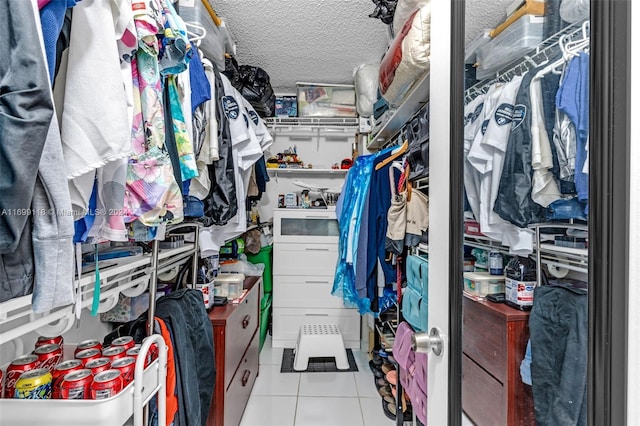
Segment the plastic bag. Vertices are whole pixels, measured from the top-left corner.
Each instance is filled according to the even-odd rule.
[[[377,99],[379,64],[362,64],[354,69],[354,82],[356,94],[356,106],[358,114],[362,117],[370,117],[373,113],[373,106]]]
[[[401,31],[402,27],[414,11],[430,3],[430,0],[398,0],[393,18],[393,25],[394,35]]]
[[[219,268],[220,273],[238,273],[243,274],[246,276],[262,276],[266,265],[260,263],[256,264],[252,264],[246,260],[246,255],[244,259],[239,259],[227,262],[221,263]]]
[[[562,0],[559,11],[560,17],[565,21],[571,23],[576,23],[589,18],[590,14],[590,0]]]

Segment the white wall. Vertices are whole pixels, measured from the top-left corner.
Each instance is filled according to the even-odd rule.
[[[638,422],[640,418],[640,383],[637,379],[640,375],[640,364],[638,360],[640,356],[640,310],[636,308],[640,302],[640,287],[638,283],[640,279],[640,246],[638,242],[640,238],[640,171],[637,166],[640,162],[640,146],[637,142],[640,131],[640,124],[637,119],[640,109],[638,102],[640,98],[640,79],[636,78],[640,70],[640,28],[636,25],[631,25],[631,97],[632,101],[630,114],[631,120],[631,142],[630,199],[629,273],[628,322],[628,376],[627,413],[628,423]],[[640,22],[640,4],[635,1],[630,3],[632,11],[631,22]]]

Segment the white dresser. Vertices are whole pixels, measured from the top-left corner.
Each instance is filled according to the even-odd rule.
[[[340,327],[346,348],[360,348],[360,316],[357,309],[345,308],[341,298],[331,295],[338,253],[339,230],[334,207],[327,209],[275,209],[273,217],[274,227],[273,272],[273,308],[272,343],[273,347],[295,348],[300,324],[336,324]]]

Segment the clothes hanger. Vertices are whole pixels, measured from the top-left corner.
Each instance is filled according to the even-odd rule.
[[[391,151],[390,155],[386,158],[376,165],[375,170],[379,170],[384,167],[391,162],[402,155],[407,151],[409,144],[406,138],[401,146]]]
[[[189,40],[199,46],[201,40],[205,38],[207,34],[206,28],[200,24],[195,22],[190,22],[184,21],[185,25],[187,28],[187,33]]]

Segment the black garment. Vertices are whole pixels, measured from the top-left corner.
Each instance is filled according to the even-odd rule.
[[[266,164],[264,156],[262,156],[255,164],[255,170],[256,182],[258,189],[259,194],[256,196],[249,196],[248,199],[250,201],[258,201],[262,198],[262,194],[266,191],[266,184],[270,179],[267,173]]]
[[[228,120],[223,112],[222,99],[224,95],[224,88],[218,72],[215,71],[216,116],[218,123],[219,159],[208,167],[211,184],[209,193],[205,199],[205,217],[203,221],[206,226],[214,225],[224,225],[237,214],[237,198],[233,158],[232,153],[232,143]]]
[[[523,118],[518,125],[514,118],[514,127],[510,133],[507,147],[497,196],[493,210],[503,219],[523,229],[532,223],[541,222],[544,218],[544,208],[535,202],[531,197],[533,169],[531,163],[532,156],[531,151],[531,113],[530,86],[531,81],[536,71],[531,71],[524,75],[516,99],[516,115],[520,109]]]
[[[53,107],[45,59],[36,25],[32,2],[21,0],[0,1],[0,37],[3,41],[3,48],[0,57],[0,195],[0,255],[16,251],[25,227],[29,225],[29,215],[40,160],[53,113]]]
[[[531,366],[532,387],[536,421],[541,426],[587,425],[587,387],[588,297],[585,291],[569,287],[548,285],[535,288],[534,302],[529,321],[532,359]]]
[[[177,382],[178,412],[174,426],[205,426],[215,385],[215,358],[212,327],[207,314],[200,290],[182,289],[159,298],[156,302],[156,317],[161,318],[169,328],[172,340]],[[105,337],[103,344],[107,345],[116,338],[123,335],[130,335],[139,343],[146,335],[146,312],[137,319],[120,327]]]

